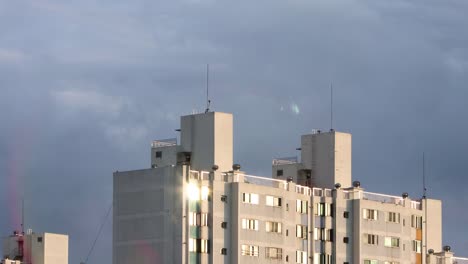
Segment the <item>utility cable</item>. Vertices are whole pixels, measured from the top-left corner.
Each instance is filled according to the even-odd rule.
[[[111,203],[111,204],[104,219],[104,220],[101,225],[95,239],[85,260],[84,264],[87,264],[88,262],[88,260],[93,251],[97,241],[100,236],[109,216],[110,213],[113,207],[113,203]]]

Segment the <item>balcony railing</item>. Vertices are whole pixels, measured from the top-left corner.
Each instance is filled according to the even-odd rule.
[[[362,192],[362,194],[361,198],[366,200],[377,201],[377,202],[393,204],[403,205],[403,198],[398,196],[387,195],[383,194],[367,192]]]
[[[151,147],[154,148],[161,147],[165,147],[177,145],[177,138],[172,138],[168,139],[155,140],[151,143]]]
[[[199,171],[191,170],[190,173],[190,179],[197,180],[208,180],[210,179],[209,174],[209,172],[205,171]]]
[[[296,156],[294,157],[286,157],[273,159],[272,164],[274,165],[278,165],[293,164],[298,163],[298,157]]]

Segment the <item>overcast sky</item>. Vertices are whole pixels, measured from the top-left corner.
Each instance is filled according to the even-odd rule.
[[[330,129],[330,82],[334,88],[334,128],[353,134],[353,176],[367,190],[398,195],[408,191],[413,198],[421,197],[422,153],[426,152],[428,196],[443,200],[443,243],[451,245],[456,255],[468,257],[468,219],[466,187],[468,183],[468,105],[468,1],[462,0],[270,0],[243,1],[187,0],[154,1],[93,0],[0,0],[0,212],[0,232],[4,237],[20,225],[21,197],[25,198],[26,225],[35,230],[70,234],[70,264],[84,260],[112,200],[112,171],[150,167],[150,140],[177,136],[173,130],[179,127],[179,116],[204,109],[205,65],[210,64],[212,110],[234,113],[235,137],[235,159],[249,174],[271,175],[271,158],[281,156],[294,156],[302,135],[315,128]],[[89,263],[111,263],[111,219],[107,223]]]

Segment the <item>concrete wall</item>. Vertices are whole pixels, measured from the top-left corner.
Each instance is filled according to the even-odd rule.
[[[163,263],[182,263],[183,227],[183,211],[184,187],[182,173],[183,166],[173,167],[169,166],[161,168],[114,173],[113,249],[113,264],[138,263],[142,264]]]
[[[340,183],[342,187],[351,187],[352,171],[351,163],[352,161],[351,135],[349,134],[332,131],[332,132],[304,135],[301,138],[301,162],[304,166],[305,169],[311,169],[312,185],[314,187],[333,189],[336,183]]]
[[[191,165],[192,169],[210,171],[213,165],[218,165],[220,171],[228,171],[232,169],[233,161],[233,119],[231,114],[216,112],[203,113],[205,114],[190,115],[181,117],[181,151],[192,152]]]

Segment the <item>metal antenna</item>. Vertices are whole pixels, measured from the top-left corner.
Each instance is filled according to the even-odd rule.
[[[330,85],[330,91],[331,95],[330,100],[331,100],[330,109],[330,126],[332,131],[333,129],[333,86],[331,82]]]
[[[24,235],[24,196],[22,199],[22,215],[21,226],[22,232]]]
[[[206,77],[206,108],[205,113],[208,113],[209,111],[209,109],[211,101],[209,99],[209,64],[207,64]]]
[[[423,151],[423,162],[422,167],[423,165],[422,169],[423,183],[423,199],[426,199],[426,194],[427,190],[426,186],[425,171],[425,154]]]

